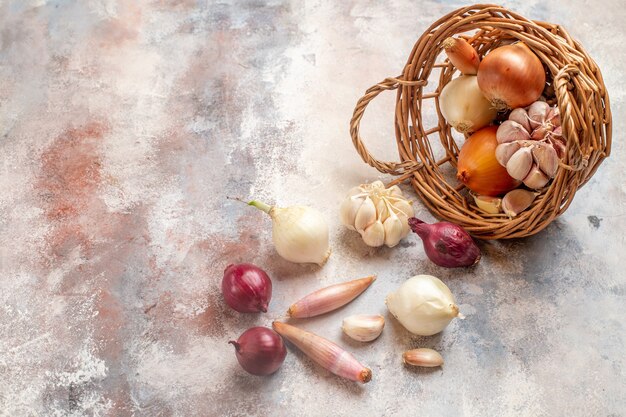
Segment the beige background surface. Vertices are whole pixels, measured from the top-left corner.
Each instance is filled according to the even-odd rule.
[[[614,152],[577,196],[566,214],[537,236],[523,240],[481,244],[484,260],[471,270],[444,270],[428,262],[416,236],[410,236],[394,249],[371,249],[338,222],[338,206],[347,189],[361,182],[388,179],[363,163],[352,147],[347,128],[355,102],[369,85],[399,73],[415,41],[434,20],[464,4],[454,1],[212,1],[18,0],[0,3],[0,416],[329,416],[621,416],[626,408],[626,331],[624,327],[626,199],[624,132],[625,2],[507,1],[504,5],[530,18],[561,23],[583,44],[602,69],[611,99],[614,118]],[[373,382],[361,387],[325,372],[292,347],[281,370],[269,378],[252,377],[239,368],[229,341],[253,325],[267,325],[299,297],[321,286],[374,273],[380,277],[365,294],[338,312],[298,324],[346,347],[373,370]],[[271,245],[271,224],[264,214],[229,200],[226,196],[254,197],[282,205],[305,204],[321,209],[330,223],[333,254],[324,269],[294,265],[280,259]],[[383,297],[418,272],[436,275],[448,283],[467,319],[454,321],[442,334],[427,338],[412,337],[387,315]],[[230,263],[246,261],[264,267],[274,280],[274,295],[267,315],[240,315],[224,307],[219,288],[223,269]],[[392,125],[393,95],[382,95],[368,110],[363,132],[371,151],[385,161],[396,159]],[[382,313],[388,322],[381,338],[372,344],[353,343],[340,333],[341,318],[356,313]],[[445,367],[428,371],[404,368],[400,358],[404,349],[429,346],[442,352]],[[416,215],[430,222],[434,218],[416,201]]]

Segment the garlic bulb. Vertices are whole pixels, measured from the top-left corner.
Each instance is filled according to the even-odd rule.
[[[536,101],[526,108],[516,108],[510,114],[508,119],[499,126],[496,135],[499,144],[496,149],[496,157],[499,163],[506,168],[510,176],[521,181],[528,187],[534,189],[540,189],[546,186],[550,179],[555,177],[558,169],[560,159],[564,156],[566,145],[562,133],[559,107],[550,107],[548,103],[541,101]]]
[[[247,203],[270,215],[273,222],[272,236],[274,245],[280,256],[289,261],[297,263],[315,263],[321,266],[326,262],[331,252],[329,245],[329,229],[325,220],[320,212],[312,208],[304,206],[292,206],[284,208],[270,206],[259,201],[254,200]]]
[[[415,215],[410,200],[406,199],[398,186],[393,186],[387,189],[381,181],[376,181],[370,184],[363,184],[350,190],[340,208],[341,222],[350,229],[358,231],[368,246],[377,247],[384,245],[391,247],[396,246],[402,238],[406,237],[410,230],[407,219]]]
[[[462,316],[452,294],[447,286],[436,277],[428,275],[417,275],[404,282],[395,293],[389,294],[385,301],[389,310],[409,332],[422,336],[429,336],[441,332],[453,318]]]

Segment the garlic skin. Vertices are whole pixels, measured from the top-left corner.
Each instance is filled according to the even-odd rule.
[[[395,246],[409,233],[408,218],[415,216],[410,200],[406,199],[398,186],[393,186],[387,189],[381,181],[376,181],[370,184],[363,184],[350,190],[340,206],[340,218],[342,223],[351,230],[357,230],[364,241],[368,246],[377,247],[384,245],[391,247]]]
[[[383,330],[385,322],[384,317],[380,315],[353,315],[344,319],[342,323],[342,330],[346,335],[355,340],[362,342],[367,342],[372,341],[379,337]]]
[[[279,255],[289,261],[296,263],[314,263],[321,266],[326,262],[331,252],[329,245],[329,228],[322,214],[315,209],[305,206],[292,206],[284,208],[270,206],[259,201],[252,200],[248,204],[268,213],[272,220],[272,236],[274,245]]]
[[[414,334],[422,336],[430,336],[441,332],[450,322],[453,318],[461,316],[452,294],[447,286],[436,277],[428,275],[417,275],[404,282],[397,291],[388,295],[385,301],[389,310],[408,331]]]

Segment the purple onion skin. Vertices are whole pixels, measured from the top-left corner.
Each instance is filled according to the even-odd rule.
[[[279,369],[286,357],[287,351],[280,335],[271,329],[264,327],[253,327],[244,332],[237,341],[228,341],[235,347],[237,360],[244,370],[251,374],[261,376],[270,375]]]
[[[272,283],[266,272],[252,264],[244,264],[238,264],[230,265],[225,269],[222,284],[222,291],[225,301],[230,307],[239,312],[246,313],[266,312],[272,295]]]
[[[479,262],[481,255],[480,250],[470,235],[461,227],[455,224],[448,222],[440,222],[432,224],[428,224],[414,217],[408,219],[409,225],[414,232],[419,235],[423,242],[424,249],[426,254],[431,261],[440,266],[450,268],[471,266]]]

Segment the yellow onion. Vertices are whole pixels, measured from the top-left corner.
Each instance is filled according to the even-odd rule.
[[[478,84],[482,92],[491,102],[493,106],[499,109],[524,107],[529,105],[538,99],[544,90],[546,81],[545,72],[542,64],[538,57],[523,43],[519,42],[515,44],[502,46],[493,50],[485,56],[479,65],[477,77]]]
[[[472,191],[480,195],[491,196],[497,196],[505,193],[517,187],[521,183],[509,175],[506,169],[500,164],[496,158],[495,151],[498,144],[496,137],[497,126],[489,126],[478,131],[469,137],[463,145],[459,153],[457,168],[457,179]]]

